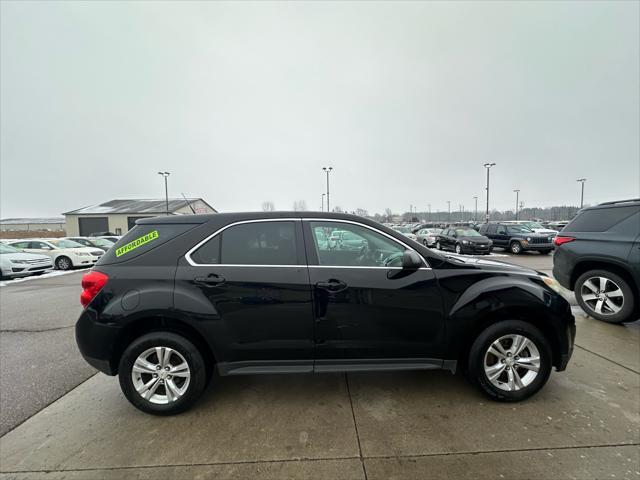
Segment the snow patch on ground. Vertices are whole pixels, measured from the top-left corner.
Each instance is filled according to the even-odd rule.
[[[79,270],[57,271],[56,270],[40,275],[35,275],[8,280],[0,281],[0,287],[3,287],[23,282],[55,277],[85,271],[85,269],[81,269]]]

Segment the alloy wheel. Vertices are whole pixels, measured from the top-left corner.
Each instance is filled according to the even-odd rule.
[[[66,270],[70,269],[71,265],[71,264],[70,260],[65,257],[59,257],[57,261],[57,265],[60,270]]]
[[[499,338],[490,345],[484,356],[484,370],[487,378],[495,387],[507,391],[518,391],[530,385],[538,375],[541,360],[539,351],[534,342],[525,336],[517,334],[509,334]]]
[[[622,308],[624,304],[624,295],[622,289],[613,281],[606,277],[598,276],[600,277],[590,277],[583,283],[580,289],[580,294],[582,299],[587,306],[595,312],[602,315],[613,315],[619,312]]]
[[[167,404],[177,401],[186,393],[190,383],[191,373],[189,366],[184,357],[177,351],[169,347],[157,346],[146,350],[138,356],[132,367],[131,375],[134,387],[141,397],[154,404]]]

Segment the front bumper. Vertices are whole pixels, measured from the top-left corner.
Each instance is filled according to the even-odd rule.
[[[493,248],[493,245],[486,245],[480,246],[482,245],[466,244],[461,244],[461,249],[463,253],[482,254],[490,254]]]
[[[548,250],[553,250],[556,246],[552,243],[532,243],[523,241],[519,242],[521,243],[523,250],[533,251]]]
[[[2,270],[2,275],[7,277],[14,278],[18,278],[30,276],[39,273],[43,273],[51,271],[53,269],[53,265],[50,263],[37,265],[22,264],[12,264],[11,268]]]
[[[576,327],[575,322],[568,325],[567,328],[567,349],[565,353],[561,353],[556,369],[558,371],[564,371],[566,368],[571,358],[574,349],[576,332]]]

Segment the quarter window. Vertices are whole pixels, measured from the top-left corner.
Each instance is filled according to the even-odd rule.
[[[392,267],[401,266],[403,253],[406,248],[400,244],[372,230],[362,226],[347,223],[326,221],[328,222],[310,222],[319,265],[324,266],[337,266]]]

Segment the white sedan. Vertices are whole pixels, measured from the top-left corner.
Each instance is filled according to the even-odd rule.
[[[53,267],[52,261],[50,257],[43,255],[25,253],[9,245],[0,244],[0,276],[4,278],[13,278],[39,274],[50,271]]]
[[[74,267],[85,267],[94,265],[105,252],[96,248],[86,247],[74,241],[63,239],[30,239],[26,240],[14,241],[8,244],[29,253],[34,253],[46,255],[51,258],[56,268],[62,270],[67,270]]]

